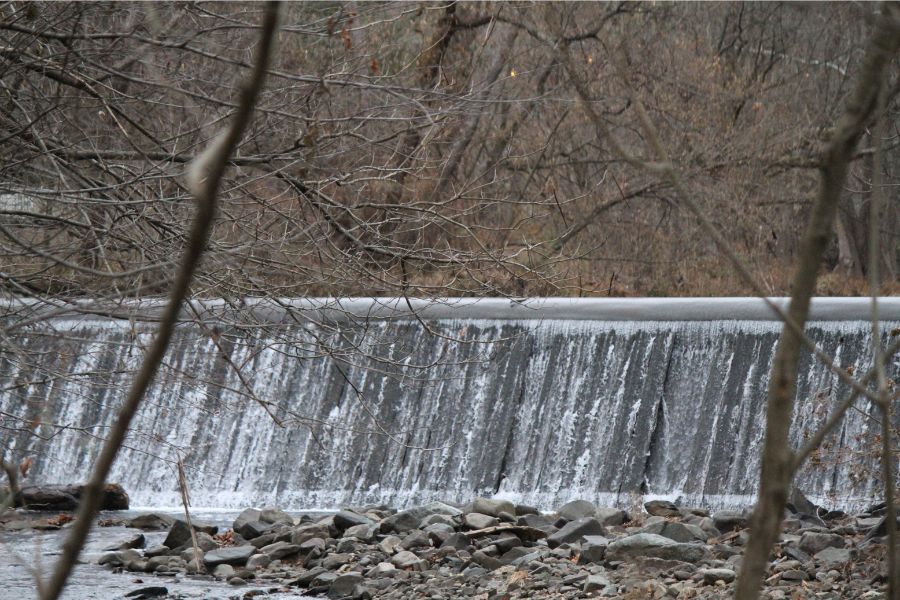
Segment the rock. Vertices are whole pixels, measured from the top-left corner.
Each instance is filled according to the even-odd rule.
[[[627,512],[623,510],[614,508],[597,508],[594,515],[601,524],[605,526],[617,526],[623,524],[629,520],[629,516]]]
[[[330,553],[323,559],[322,564],[323,567],[330,571],[335,570],[353,561],[353,555],[349,553]]]
[[[413,508],[401,511],[382,520],[380,526],[381,532],[389,532],[404,533],[417,528],[424,518],[434,514],[442,514],[452,516],[460,515],[461,511],[449,505],[439,502],[435,502],[425,506]]]
[[[480,566],[489,571],[492,571],[501,567],[504,566],[504,562],[497,558],[489,555],[483,550],[477,550],[472,556],[472,562]]]
[[[173,523],[163,544],[174,549],[191,542],[191,536],[190,529],[184,519],[178,518]],[[192,526],[195,531],[215,535],[218,528],[213,525],[199,521],[192,520]]]
[[[494,526],[499,524],[499,520],[495,517],[476,512],[471,512],[463,516],[463,525],[471,529],[482,529]]]
[[[247,561],[246,565],[245,565],[247,569],[259,569],[267,567],[273,561],[272,557],[267,554],[253,554]]]
[[[73,511],[77,509],[79,498],[66,486],[27,486],[21,488],[15,499],[15,505],[32,510],[57,511]]]
[[[846,548],[832,547],[822,549],[814,555],[814,559],[819,563],[827,567],[838,566],[850,562],[851,558],[851,551]]]
[[[126,526],[132,528],[151,531],[156,530],[168,530],[174,523],[175,519],[171,516],[155,513],[145,513],[137,516],[131,519],[126,521]]]
[[[592,535],[606,536],[606,531],[597,519],[590,517],[569,522],[563,528],[547,537],[547,542],[549,547],[554,548],[564,543],[571,543],[579,541],[583,536]]]
[[[354,538],[358,540],[368,542],[374,540],[377,534],[378,525],[373,523],[351,526],[345,530],[343,536],[346,538]]]
[[[807,531],[802,535],[800,540],[797,545],[803,551],[810,555],[814,555],[826,548],[843,548],[845,544],[842,536],[836,534],[811,532]]]
[[[713,522],[716,529],[723,533],[727,533],[734,530],[747,528],[748,519],[743,512],[726,510],[716,512],[712,516]]]
[[[640,557],[651,557],[695,563],[703,559],[707,551],[702,544],[692,544],[680,543],[665,537],[654,534],[638,533],[612,541],[607,548],[606,561],[623,561]]]
[[[424,533],[426,533],[434,546],[441,546],[449,537],[455,533],[454,528],[448,525],[441,523],[435,523],[424,528]]]
[[[792,569],[781,572],[781,579],[789,581],[805,581],[809,579],[809,575],[805,571],[798,569]]]
[[[221,564],[227,564],[233,566],[244,566],[249,558],[257,551],[253,546],[247,545],[245,546],[239,546],[225,547],[210,551],[204,556],[203,561],[207,569],[210,570]]]
[[[233,577],[228,580],[228,584],[234,586],[241,586],[246,584],[246,581],[240,577]]]
[[[170,548],[164,545],[157,545],[143,551],[146,558],[151,558],[157,556],[167,555],[171,550]]]
[[[259,520],[265,523],[274,524],[284,524],[289,526],[293,526],[293,518],[282,510],[276,507],[266,507],[261,510]]]
[[[887,516],[885,515],[879,520],[877,524],[870,529],[866,534],[865,539],[868,540],[887,535]],[[900,531],[900,518],[897,521],[897,527]]]
[[[99,565],[122,566],[130,562],[139,560],[142,558],[140,553],[136,550],[132,549],[125,549],[127,550],[122,550],[105,553],[99,558],[98,563]]]
[[[355,588],[364,582],[364,578],[361,573],[351,572],[339,576],[332,582],[328,592],[328,597],[336,600],[342,598],[354,595]]]
[[[251,522],[257,522],[261,521],[261,510],[254,508],[246,508],[237,516],[233,522],[232,528],[236,531],[240,529],[245,524]]]
[[[318,538],[325,539],[330,537],[330,532],[328,527],[319,523],[300,525],[292,530],[289,540],[295,544],[301,544],[309,539]]]
[[[817,506],[809,500],[801,490],[795,486],[794,486],[791,491],[788,502],[788,507],[792,512],[807,515],[814,516],[818,516]]]
[[[644,507],[647,513],[654,516],[671,517],[679,517],[683,514],[674,503],[664,500],[653,500],[645,503]]]
[[[580,562],[585,563],[599,563],[603,561],[605,557],[609,541],[606,537],[597,535],[588,535],[583,537],[581,544]]]
[[[583,593],[592,593],[601,591],[611,585],[611,583],[605,576],[598,574],[587,575],[582,588]]]
[[[143,548],[145,544],[145,536],[142,534],[137,534],[126,539],[111,547],[106,548],[105,550],[110,551]]]
[[[709,568],[705,569],[701,569],[696,573],[701,577],[703,582],[707,585],[714,585],[718,581],[722,581],[726,583],[730,583],[734,581],[736,577],[736,574],[734,570],[723,568]]]
[[[572,521],[583,518],[590,517],[595,517],[597,509],[593,503],[585,500],[573,500],[560,507],[556,512],[568,521]]]
[[[269,532],[272,528],[271,524],[256,520],[254,521],[244,521],[238,526],[234,527],[234,531],[246,540],[251,540],[259,537]]]
[[[368,571],[367,576],[372,577],[391,576],[397,569],[392,563],[386,562],[380,562],[374,567],[373,567]]]
[[[133,600],[149,600],[153,598],[158,598],[167,596],[169,592],[167,588],[162,586],[149,586],[126,593],[124,597]]]
[[[422,571],[426,570],[427,566],[426,562],[410,551],[401,551],[391,557],[390,562],[398,568],[416,571]]]
[[[401,542],[400,547],[405,550],[410,550],[416,548],[427,548],[433,546],[430,537],[425,533],[418,530],[414,530],[407,535]]]
[[[641,528],[640,532],[660,535],[676,541],[684,543],[697,542],[705,542],[707,539],[707,535],[699,526],[688,524],[663,520],[645,526]]]
[[[517,522],[519,525],[531,527],[547,532],[549,534],[558,530],[554,525],[552,521],[543,515],[535,514],[527,514],[518,518]]]
[[[234,576],[235,572],[234,567],[228,564],[220,564],[215,567],[212,574],[216,577],[223,579],[228,579]]]
[[[262,553],[269,555],[273,561],[275,560],[298,554],[300,551],[300,545],[288,543],[288,542],[281,541],[266,546],[260,549]]]
[[[370,525],[374,523],[372,520],[364,516],[348,510],[343,510],[336,513],[333,517],[333,523],[340,533],[351,527],[359,525]]]
[[[396,536],[386,536],[378,545],[379,549],[383,552],[388,555],[394,554],[398,549],[402,543],[402,539]]]
[[[505,500],[477,497],[473,502],[471,513],[479,513],[494,517],[499,517],[501,512],[504,512],[515,516],[516,512],[515,505],[511,502]]]

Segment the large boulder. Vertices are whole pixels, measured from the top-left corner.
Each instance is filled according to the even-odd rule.
[[[639,533],[617,539],[609,544],[606,553],[606,561],[624,561],[647,557],[695,563],[703,559],[706,553],[706,547],[701,544],[690,544],[677,542],[669,538],[654,534],[646,533]]]
[[[605,536],[606,532],[604,528],[597,519],[590,517],[571,521],[557,531],[548,536],[547,541],[550,548],[554,548],[564,543],[572,543],[577,542],[586,536]]]
[[[656,534],[682,543],[701,542],[705,542],[709,537],[704,530],[695,525],[662,520],[646,525],[639,531],[643,533]]]
[[[653,500],[645,503],[644,507],[647,513],[653,516],[670,517],[679,517],[683,515],[675,504],[669,501],[663,500]]]
[[[234,566],[244,566],[250,557],[257,552],[253,546],[246,545],[244,546],[233,546],[220,548],[206,553],[203,559],[204,564],[208,570],[212,571],[217,566],[223,564]]]
[[[578,499],[567,503],[557,510],[558,515],[568,521],[573,521],[579,519],[589,517],[596,517],[597,507],[589,501]]]
[[[186,521],[180,518],[175,520],[173,524],[170,528],[167,537],[162,544],[173,549],[180,547],[191,542],[191,533]],[[215,535],[218,529],[215,525],[195,520],[192,520],[192,526],[195,531]]]
[[[72,511],[76,510],[86,487],[85,485],[43,485],[39,486],[26,486],[20,489],[15,499],[16,506],[41,511]],[[130,498],[120,484],[108,483],[103,486],[100,510],[128,510]]]
[[[156,513],[145,513],[126,521],[126,526],[137,529],[146,530],[168,530],[174,523],[175,519],[167,515]]]
[[[500,517],[501,513],[505,513],[512,516],[516,516],[516,509],[514,504],[510,501],[499,499],[490,499],[477,496],[473,502],[471,512],[483,514],[494,517]]]

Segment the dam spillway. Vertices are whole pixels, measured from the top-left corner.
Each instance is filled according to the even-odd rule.
[[[256,302],[237,307],[201,302],[179,328],[110,477],[130,491],[134,506],[173,506],[181,503],[173,461],[183,459],[194,506],[230,508],[267,504],[296,509],[379,503],[401,506],[435,499],[464,502],[476,495],[500,495],[547,509],[579,496],[603,505],[629,505],[643,495],[668,497],[692,506],[737,507],[751,504],[757,483],[768,379],[781,326],[760,299],[575,300],[449,300],[433,303],[378,299]],[[58,310],[11,331],[15,347],[5,349],[0,364],[0,447],[9,459],[34,458],[28,480],[43,483],[83,481],[154,331],[152,302],[129,313],[106,310]],[[797,479],[804,493],[833,507],[856,508],[880,497],[877,459],[872,453],[879,428],[875,409],[862,399]],[[873,362],[868,299],[816,299],[806,334],[841,367],[865,373]],[[792,437],[795,446],[850,390],[808,352],[801,361]],[[886,298],[879,302],[885,341],[900,323],[900,299]],[[900,360],[890,361],[890,376],[900,373]],[[6,326],[22,318],[7,310]]]

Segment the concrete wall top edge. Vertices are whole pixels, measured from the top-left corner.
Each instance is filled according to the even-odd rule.
[[[317,321],[343,322],[370,319],[411,319],[434,320],[450,319],[513,320],[675,321],[705,321],[728,320],[777,321],[775,314],[763,299],[750,297],[710,298],[465,298],[412,299],[385,298],[246,298],[239,302],[227,302],[223,300],[193,300],[194,309],[206,320],[229,322],[248,315],[260,323],[283,323]],[[52,304],[29,300],[5,298],[0,301],[3,317],[14,322],[19,319],[36,322],[56,318],[81,319],[116,318],[153,321],[158,317],[165,303],[164,299],[132,300],[113,304],[94,301]],[[858,321],[871,319],[871,298],[820,297],[813,299],[809,320],[814,321]],[[879,321],[900,321],[900,297],[883,297],[878,300]],[[772,302],[786,309],[788,298],[770,298]],[[193,317],[193,313],[185,311],[185,318]]]

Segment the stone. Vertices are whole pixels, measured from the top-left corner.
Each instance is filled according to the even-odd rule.
[[[214,569],[212,574],[218,578],[225,579],[229,579],[235,575],[235,571],[234,567],[228,564],[218,564]]]
[[[727,533],[739,529],[743,529],[747,527],[748,523],[748,518],[743,512],[728,510],[723,510],[717,512],[712,515],[713,522],[716,529],[723,533]]]
[[[136,550],[132,549],[125,549],[106,553],[101,556],[98,561],[98,565],[109,565],[114,567],[123,566],[130,562],[139,560],[142,558],[140,553]]]
[[[105,550],[110,551],[143,548],[145,545],[145,536],[142,534],[137,534],[125,539],[113,546],[105,549]]]
[[[410,551],[403,550],[391,557],[390,562],[399,569],[404,569],[416,571],[422,571],[426,570],[427,566],[426,562]]]
[[[684,543],[697,542],[697,541],[704,542],[707,540],[707,534],[699,527],[695,525],[663,520],[645,526],[641,528],[640,532],[660,535],[676,541]]]
[[[241,586],[246,584],[246,582],[243,578],[239,577],[233,577],[227,580],[228,584],[234,586]]]
[[[167,596],[169,592],[168,588],[161,586],[148,586],[127,593],[123,596],[132,600],[149,600],[153,598],[161,598]]]
[[[353,555],[349,553],[330,553],[323,559],[322,564],[323,567],[330,571],[335,570],[353,561]]]
[[[364,516],[348,510],[341,510],[333,515],[333,523],[340,533],[351,527],[359,525],[369,525],[374,523],[372,520]]]
[[[15,499],[15,505],[32,510],[57,511],[73,511],[77,509],[79,499],[73,492],[65,486],[28,486],[21,488]]]
[[[364,582],[364,578],[361,573],[353,572],[349,572],[339,576],[332,582],[327,594],[329,598],[338,599],[354,595],[355,588]]]
[[[319,523],[308,524],[295,527],[290,535],[290,542],[294,544],[301,544],[306,541],[315,538],[325,539],[330,537],[330,532],[328,527]]]
[[[800,549],[810,555],[814,555],[826,548],[843,548],[845,544],[842,536],[836,534],[811,532],[807,531],[802,535],[800,540],[797,545]]]
[[[414,530],[407,535],[401,542],[400,547],[405,550],[410,550],[416,548],[423,548],[431,547],[432,543],[430,537],[425,533],[418,530]]]
[[[260,549],[261,552],[270,556],[272,560],[275,560],[298,554],[302,547],[299,545],[281,541],[266,546]]]
[[[612,584],[607,578],[599,574],[589,574],[584,580],[582,591],[585,593],[592,593],[602,591]]]
[[[645,511],[649,514],[654,516],[671,517],[679,517],[683,514],[674,503],[664,500],[651,500],[644,504]]]
[[[423,519],[434,514],[441,514],[454,516],[462,514],[460,510],[446,504],[439,502],[435,502],[424,506],[416,507],[399,512],[384,519],[381,522],[380,528],[383,533],[403,533],[418,528]]]
[[[233,566],[244,566],[249,558],[257,551],[253,546],[246,546],[235,546],[219,548],[206,553],[203,559],[204,564],[208,570],[212,570],[217,566],[221,564],[227,564]]]
[[[547,532],[548,534],[555,532],[558,528],[554,526],[553,522],[544,515],[536,514],[527,514],[517,519],[517,524],[524,526],[532,527]]]
[[[497,558],[489,555],[485,550],[477,550],[472,556],[472,562],[480,566],[489,571],[492,571],[501,567],[504,566],[504,562]]]
[[[178,518],[173,523],[163,544],[174,549],[191,542],[191,536],[190,529],[184,519]],[[192,526],[195,531],[215,535],[218,528],[214,525],[206,523],[200,521],[192,520]]]
[[[722,581],[727,584],[732,582],[736,579],[736,574],[734,570],[723,568],[709,568],[698,570],[698,574],[706,585],[714,585],[718,581]]]
[[[477,496],[473,502],[471,512],[478,513],[494,517],[499,517],[501,512],[505,512],[515,516],[516,509],[514,504],[510,501],[498,499],[490,499]]]
[[[243,522],[238,526],[234,528],[234,531],[246,540],[251,540],[259,537],[269,532],[272,528],[271,524],[256,520],[257,521],[247,521]]]
[[[267,554],[252,554],[245,565],[247,569],[259,569],[267,567],[273,561],[272,557]]]
[[[580,563],[599,563],[604,561],[609,541],[606,537],[597,535],[588,535],[583,537],[581,544]]]
[[[596,518],[588,517],[589,518],[578,519],[570,522],[547,538],[547,543],[550,548],[554,548],[564,543],[573,543],[588,535],[594,535],[605,536],[606,532],[604,528]]]
[[[402,539],[396,536],[386,536],[378,545],[379,549],[383,552],[388,555],[394,554],[398,549],[402,543]]]
[[[629,520],[629,516],[627,512],[621,509],[601,507],[596,509],[594,516],[603,526],[618,526],[623,524]]]
[[[424,533],[426,533],[434,546],[441,546],[449,537],[455,533],[454,528],[448,525],[441,523],[435,523],[428,526],[424,529]]]
[[[700,544],[692,544],[680,543],[660,535],[645,533],[639,533],[617,539],[608,545],[606,555],[606,561],[624,561],[641,557],[651,557],[695,563],[703,559],[706,553],[706,547]]]
[[[246,508],[237,516],[233,522],[232,528],[236,531],[240,529],[244,524],[252,522],[257,522],[261,521],[261,510],[254,508]]]
[[[594,504],[588,501],[579,499],[568,502],[556,511],[560,516],[568,521],[572,521],[583,518],[590,517],[595,517],[597,508]]]
[[[171,550],[170,548],[164,545],[157,545],[152,547],[145,550],[143,555],[147,558],[151,558],[157,556],[167,555]]]
[[[374,540],[377,534],[378,526],[374,523],[353,525],[345,530],[344,529],[343,537],[348,538],[354,538],[358,540],[368,542]]]
[[[788,502],[788,507],[792,512],[807,515],[814,516],[818,516],[817,506],[809,500],[801,490],[795,486],[794,486],[791,491]]]
[[[137,516],[131,519],[126,521],[126,526],[132,528],[151,531],[156,530],[160,531],[169,529],[174,523],[175,519],[171,516],[155,513],[145,513]]]
[[[821,550],[814,555],[814,559],[819,563],[827,567],[834,567],[848,563],[851,559],[851,550],[846,548],[828,547]]]
[[[259,520],[266,523],[273,524],[283,524],[291,526],[293,525],[293,518],[284,511],[276,507],[267,507],[262,509],[261,508]]]
[[[463,525],[471,529],[481,529],[498,525],[499,521],[496,517],[476,512],[471,512],[463,515]]]
[[[397,571],[397,567],[391,563],[387,562],[380,562],[370,569],[366,574],[370,577],[375,577],[390,576]]]
[[[441,514],[433,514],[423,519],[420,523],[418,528],[423,530],[429,526],[435,524],[443,524],[452,528],[457,525],[452,516]]]

